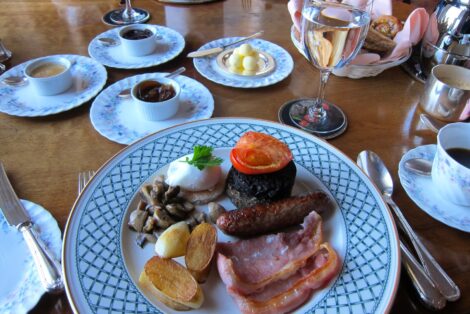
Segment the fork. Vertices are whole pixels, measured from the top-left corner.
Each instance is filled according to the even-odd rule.
[[[78,195],[80,195],[83,190],[92,177],[94,176],[95,172],[91,170],[86,171],[80,172],[79,171],[78,178]]]
[[[251,8],[251,0],[242,0],[242,8],[245,10],[250,10]]]

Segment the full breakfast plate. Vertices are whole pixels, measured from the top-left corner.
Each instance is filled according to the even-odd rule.
[[[0,249],[2,253],[0,260],[0,276],[2,279],[0,282],[0,313],[10,313],[21,314],[26,313],[33,308],[45,292],[40,280],[39,275],[30,252],[21,233],[13,227],[9,226],[3,215],[0,212]],[[49,212],[39,205],[25,200],[21,200],[22,203],[35,225],[35,229],[39,232],[41,239],[48,247],[57,259],[60,257],[61,246],[62,242],[61,237],[61,232],[57,222]]]
[[[127,223],[131,212],[136,205],[140,188],[151,181],[156,176],[165,172],[171,162],[191,152],[195,145],[208,145],[212,147],[216,156],[223,158],[222,172],[226,173],[230,165],[228,154],[243,133],[253,131],[271,135],[288,145],[294,157],[297,173],[293,191],[295,195],[314,190],[323,190],[335,203],[334,209],[322,215],[324,227],[324,237],[336,251],[341,263],[339,272],[324,289],[316,291],[303,305],[295,310],[299,313],[343,313],[384,313],[390,310],[397,289],[400,272],[400,262],[397,232],[390,213],[377,190],[360,169],[344,154],[326,142],[299,130],[273,122],[244,118],[227,118],[196,121],[168,128],[148,136],[125,148],[101,167],[77,200],[67,222],[63,247],[63,269],[68,299],[76,313],[178,313],[156,299],[152,293],[139,285],[139,276],[147,260],[154,255],[153,246],[148,244],[142,249],[135,244],[135,232],[129,230]],[[235,313],[239,310],[228,293],[214,266],[207,281],[200,285],[206,298],[201,308],[190,311],[194,313]],[[228,199],[222,196],[218,201],[228,209],[235,208]],[[233,239],[218,231],[219,242],[225,242]]]
[[[136,57],[127,55],[122,45],[111,46],[101,43],[99,38],[109,38],[119,42],[119,33],[122,27],[114,28],[100,34],[95,37],[90,43],[88,47],[88,52],[90,56],[102,64],[109,67],[124,69],[137,69],[155,66],[168,62],[178,56],[183,50],[185,46],[185,41],[183,36],[176,31],[170,28],[158,25],[151,25],[156,28],[159,38],[157,41],[157,46],[154,52],[148,55]]]
[[[98,94],[105,84],[107,79],[107,73],[105,68],[98,62],[90,58],[78,55],[55,55],[67,59],[73,63],[71,69],[73,84],[70,88],[61,94],[50,96],[38,96],[30,83],[22,86],[9,86],[4,83],[0,83],[0,112],[15,116],[30,117],[45,116],[58,113],[72,109],[85,103]],[[11,76],[23,76],[25,67],[35,59],[16,66],[7,71],[0,76],[0,81]]]
[[[97,96],[92,105],[90,111],[90,119],[93,126],[99,133],[110,140],[123,144],[129,144],[149,134],[174,125],[195,120],[210,118],[214,109],[214,100],[210,92],[205,86],[193,79],[185,76],[180,75],[174,78],[181,86],[180,105],[178,112],[172,117],[168,119],[160,121],[150,121],[144,120],[139,116],[131,98],[121,98],[117,96],[122,90],[130,88],[138,82],[149,79],[153,79],[164,76],[169,73],[148,73],[129,77],[119,81],[111,85],[104,90]]]
[[[239,88],[257,88],[272,85],[281,81],[287,77],[292,72],[294,65],[293,59],[285,49],[275,44],[265,40],[259,39],[252,39],[247,41],[253,48],[266,53],[265,59],[271,59],[276,64],[262,75],[246,76],[232,74],[219,65],[224,63],[218,60],[218,55],[213,55],[205,57],[194,58],[194,65],[198,72],[207,79],[222,85]],[[237,40],[241,39],[241,37],[230,37],[216,40],[208,43],[198,49],[201,50],[225,46]]]

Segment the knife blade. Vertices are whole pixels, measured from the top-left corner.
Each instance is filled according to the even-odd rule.
[[[186,56],[188,57],[195,58],[207,56],[214,54],[219,53],[223,51],[228,47],[245,41],[258,36],[264,33],[264,31],[259,31],[259,32],[235,41],[231,43],[218,47],[191,52]]]
[[[0,208],[7,222],[12,226],[21,231],[27,245],[31,253],[39,274],[40,280],[47,292],[54,293],[60,293],[64,290],[60,265],[55,259],[47,247],[38,236],[36,232],[33,228],[33,224],[30,218],[13,189],[4,169],[3,163],[0,162]]]

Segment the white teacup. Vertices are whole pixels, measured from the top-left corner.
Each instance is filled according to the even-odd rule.
[[[453,203],[463,206],[470,206],[470,167],[465,166],[456,160],[453,149],[457,148],[465,150],[467,158],[470,158],[470,123],[452,123],[442,128],[439,132],[437,138],[437,146],[432,168],[432,179],[433,183],[444,198]]]
[[[120,41],[123,48],[126,54],[136,57],[148,55],[152,53],[156,49],[157,45],[157,32],[156,28],[148,25],[138,24],[126,26],[120,29],[119,34]],[[129,35],[133,32],[147,32],[150,34],[148,37],[137,39],[132,39]]]
[[[72,63],[67,59],[63,57],[53,56],[38,59],[29,63],[26,67],[24,73],[28,80],[39,95],[46,96],[59,94],[70,88],[73,82],[71,72]]]
[[[143,119],[151,121],[159,121],[168,119],[175,115],[179,108],[179,100],[181,91],[181,87],[175,80],[167,78],[157,78],[153,79],[150,79],[139,82],[131,89],[131,95],[137,110],[139,114]],[[170,85],[173,87],[175,94],[173,97],[163,101],[145,101],[139,98],[139,91],[144,85],[156,82],[163,84]]]

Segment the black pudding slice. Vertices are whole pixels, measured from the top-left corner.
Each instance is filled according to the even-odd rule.
[[[295,180],[296,174],[296,167],[293,161],[291,161],[282,169],[272,173],[265,174],[249,175],[241,173],[232,166],[227,176],[226,185],[226,192],[231,201],[239,208],[249,207],[261,203],[267,203],[284,198],[289,197],[291,193]]]

